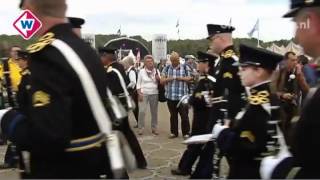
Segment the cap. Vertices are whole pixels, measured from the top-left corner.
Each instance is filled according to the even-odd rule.
[[[113,54],[114,55],[116,51],[116,49],[109,48],[105,47],[99,47],[98,50],[99,53],[102,54],[104,53],[109,54]]]
[[[196,58],[192,55],[187,55],[186,54],[185,59],[194,59]]]
[[[216,34],[225,33],[231,33],[236,29],[232,26],[226,25],[208,24],[207,25],[208,35],[207,39],[209,39]]]
[[[81,27],[85,22],[85,20],[81,18],[73,17],[68,17],[69,22],[72,26],[72,28],[81,28]]]
[[[29,53],[27,51],[19,50],[18,52],[17,50],[17,55],[19,59],[28,60],[29,58]]]
[[[197,62],[213,62],[219,57],[203,52],[199,51],[197,52],[198,60]]]
[[[320,0],[291,0],[291,3],[289,12],[286,13],[283,17],[287,18],[288,17],[293,17],[303,8],[307,7],[311,7],[320,6]]]
[[[277,65],[283,58],[284,57],[280,55],[264,49],[250,46],[244,44],[240,44],[239,50],[240,52],[240,56],[239,61],[233,64],[233,65],[238,66],[251,66],[262,67],[262,68],[274,70],[277,66]]]

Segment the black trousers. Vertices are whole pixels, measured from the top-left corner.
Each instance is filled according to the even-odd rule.
[[[181,120],[181,124],[182,134],[185,135],[189,135],[190,131],[190,126],[188,114],[188,110],[189,110],[187,106],[182,105],[181,104],[179,108],[176,107],[179,102],[180,101],[177,101],[167,100],[167,103],[170,114],[170,129],[171,133],[177,136],[179,135],[178,130],[178,113],[180,114]]]
[[[126,138],[133,153],[136,158],[138,168],[144,168],[147,166],[147,162],[144,156],[143,152],[139,143],[136,137],[129,124],[128,117],[124,119],[121,125],[115,128],[119,130],[123,133]]]
[[[17,166],[18,160],[17,152],[16,149],[15,145],[14,145],[11,143],[9,143],[5,154],[4,163],[8,164],[9,166],[13,167]]]
[[[201,150],[199,161],[194,172],[193,173],[190,178],[193,179],[210,179],[212,178],[213,170],[213,163],[214,149],[214,145],[213,141],[211,141],[207,143],[202,147],[202,152]]]
[[[203,145],[204,144],[190,144],[192,145],[188,145],[187,148],[184,152],[181,158],[178,166],[179,170],[183,171],[184,172],[191,172],[193,164],[194,164],[201,152]]]
[[[131,94],[131,96],[136,106],[136,107],[133,111],[137,124],[138,122],[139,109],[138,102],[138,95],[137,91],[133,91]]]

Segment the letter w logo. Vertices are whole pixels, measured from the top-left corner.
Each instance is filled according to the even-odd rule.
[[[20,21],[23,29],[30,30],[32,28],[34,21],[33,19],[28,19],[30,20],[22,20]]]

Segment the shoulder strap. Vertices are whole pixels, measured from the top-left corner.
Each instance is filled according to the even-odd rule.
[[[120,72],[120,70],[119,72],[116,68],[112,68],[112,71],[116,73],[117,77],[119,78],[120,84],[123,90],[124,94],[126,98],[128,108],[131,109],[135,109],[135,105],[133,103],[130,98],[130,95],[126,87],[126,85],[125,81]]]
[[[96,120],[99,127],[102,132],[106,133],[106,135],[111,134],[112,129],[111,120],[107,113],[101,100],[100,99],[96,86],[89,72],[83,63],[80,58],[73,50],[73,49],[64,42],[60,40],[57,39],[52,42],[52,46],[56,47],[62,54],[78,76],[85,93],[90,106],[92,112]]]
[[[112,168],[113,170],[122,169],[124,168],[124,163],[123,158],[119,149],[119,142],[118,137],[113,135],[112,130],[112,125],[111,120],[105,109],[97,90],[96,86],[88,70],[83,63],[80,58],[69,45],[62,41],[57,39],[52,42],[52,46],[53,46],[59,50],[73,69],[78,76],[85,93],[90,106],[92,112],[101,131],[108,136],[109,142],[107,148],[108,150]]]

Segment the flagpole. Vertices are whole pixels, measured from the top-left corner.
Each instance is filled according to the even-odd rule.
[[[180,19],[181,18],[178,18],[176,26],[177,30],[178,40],[180,40],[180,21],[179,23]]]
[[[260,20],[258,18],[258,47],[260,47]]]

